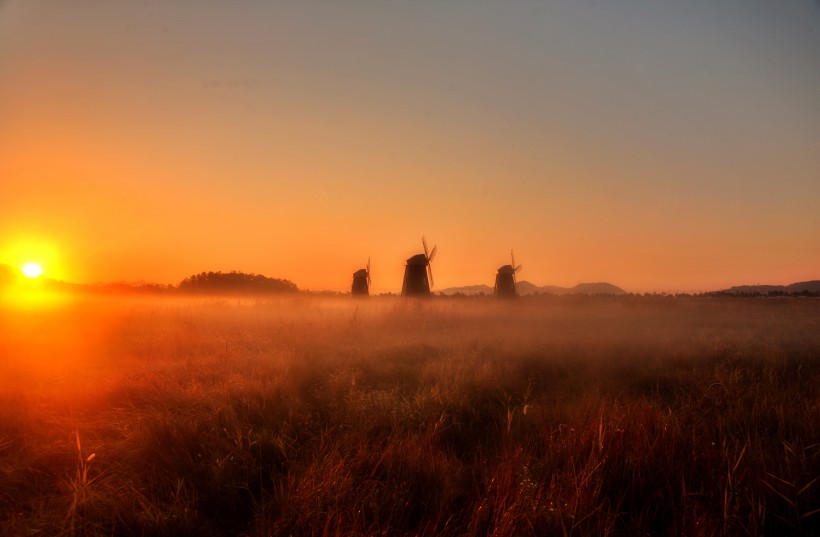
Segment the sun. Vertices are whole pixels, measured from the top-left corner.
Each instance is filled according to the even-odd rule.
[[[36,278],[43,274],[43,270],[40,264],[33,262],[29,262],[22,266],[21,269],[24,275],[28,278]]]

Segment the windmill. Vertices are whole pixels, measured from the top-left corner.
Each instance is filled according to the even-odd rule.
[[[501,298],[513,298],[517,296],[516,285],[516,273],[522,269],[521,265],[516,266],[513,252],[511,249],[511,264],[500,267],[497,272],[494,290],[494,296]]]
[[[353,273],[353,280],[351,290],[351,296],[357,297],[364,296],[369,296],[369,288],[371,284],[370,271],[370,258],[368,258],[367,266],[363,269],[360,269]]]
[[[431,287],[433,286],[433,278],[430,264],[436,253],[437,247],[433,247],[432,251],[428,251],[426,240],[422,236],[422,241],[424,249],[424,253],[413,256],[407,260],[405,270],[402,291],[402,296],[429,296]]]

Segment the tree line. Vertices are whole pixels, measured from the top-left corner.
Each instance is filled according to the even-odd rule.
[[[224,273],[220,271],[214,272],[203,272],[183,279],[178,286],[179,291],[187,293],[228,294],[261,294],[275,294],[294,293],[298,292],[297,286],[290,280],[267,277],[260,274],[249,274],[235,271]]]

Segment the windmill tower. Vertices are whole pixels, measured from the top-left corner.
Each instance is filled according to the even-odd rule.
[[[430,291],[433,284],[433,278],[430,264],[436,253],[437,247],[433,247],[432,251],[428,251],[426,240],[422,236],[422,241],[424,249],[424,253],[415,255],[407,260],[405,270],[402,291],[402,296],[430,296]]]
[[[364,297],[369,296],[369,288],[371,284],[370,271],[370,258],[368,258],[367,266],[363,269],[360,269],[353,273],[353,280],[351,290],[351,296],[356,297]]]
[[[511,249],[511,264],[500,267],[497,272],[494,290],[494,296],[498,298],[514,298],[517,296],[516,285],[516,273],[522,269],[521,265],[516,266],[513,253]]]

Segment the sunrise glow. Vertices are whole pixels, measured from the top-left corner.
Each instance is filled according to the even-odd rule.
[[[139,281],[173,284],[202,271],[243,271],[292,280],[300,289],[346,291],[353,271],[372,257],[374,293],[401,290],[405,259],[418,253],[421,234],[440,247],[433,269],[437,288],[491,283],[512,248],[527,271],[521,278],[539,285],[573,286],[581,282],[607,281],[634,292],[714,290],[745,283],[785,284],[815,279],[820,257],[816,200],[820,194],[820,122],[816,97],[820,88],[820,7],[805,0],[788,9],[771,2],[529,2],[503,7],[493,2],[295,2],[239,6],[223,0],[190,12],[182,3],[82,2],[69,10],[41,0],[13,0],[2,3],[0,81],[0,178],[0,264],[17,267],[29,259],[38,259],[51,279],[80,283]],[[34,245],[52,242],[64,254],[57,262],[27,247],[4,257],[2,241],[23,231]]]
[[[28,278],[37,278],[43,274],[43,270],[40,264],[34,262],[30,262],[22,266],[21,269],[22,273]]]
[[[46,534],[401,535],[452,537],[609,534],[820,535],[820,78],[820,0],[446,0],[122,1],[0,0],[0,473],[0,535]]]

